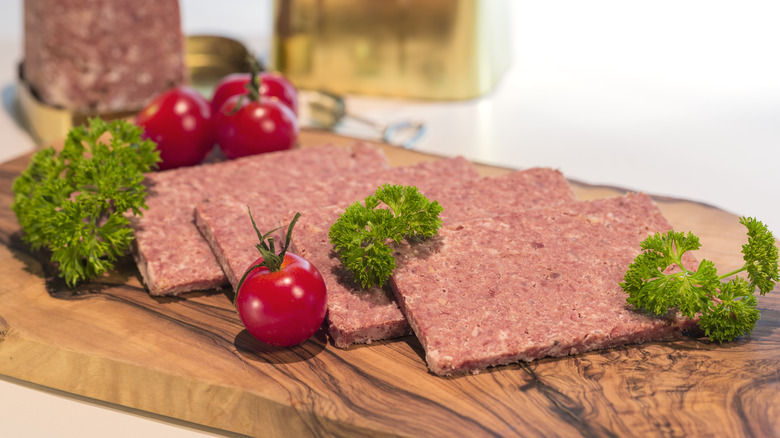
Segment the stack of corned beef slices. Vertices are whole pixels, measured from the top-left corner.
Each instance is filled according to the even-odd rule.
[[[423,346],[430,371],[442,375],[479,371],[491,366],[642,342],[680,337],[694,322],[674,314],[665,319],[653,318],[629,309],[619,283],[646,235],[672,229],[651,199],[644,195],[629,195],[594,201],[577,201],[564,177],[556,170],[536,168],[493,177],[480,177],[475,168],[463,158],[442,159],[389,169],[386,157],[378,150],[358,143],[350,148],[331,146],[265,154],[227,162],[150,174],[149,212],[136,223],[136,260],[151,295],[172,295],[231,284],[234,289],[245,270],[257,258],[256,237],[246,208],[250,207],[259,229],[264,232],[287,224],[296,212],[303,213],[294,229],[292,250],[311,261],[321,271],[328,289],[328,331],[337,348],[415,334]],[[397,251],[398,267],[385,288],[361,289],[340,263],[328,239],[328,230],[348,204],[361,201],[384,183],[416,186],[421,193],[443,205],[441,234],[421,243],[401,245]]]

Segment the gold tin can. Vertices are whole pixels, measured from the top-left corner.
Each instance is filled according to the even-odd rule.
[[[508,0],[274,0],[274,31],[271,58],[271,68],[285,74],[298,88],[322,90],[338,94],[348,93],[437,100],[453,100],[474,98],[486,93],[492,89],[510,64],[509,5]]]
[[[208,97],[219,79],[230,73],[250,71],[248,50],[240,42],[225,37],[205,35],[196,35],[185,38],[185,61],[187,65],[190,85]],[[63,140],[71,128],[85,123],[88,118],[98,116],[107,120],[131,117],[143,108],[129,108],[123,111],[108,113],[83,113],[60,107],[51,106],[44,103],[34,95],[24,77],[23,63],[19,66],[16,108],[25,127],[37,144],[44,145]]]

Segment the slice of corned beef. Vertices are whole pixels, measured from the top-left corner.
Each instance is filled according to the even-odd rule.
[[[592,201],[572,203],[547,209],[538,209],[453,224],[442,228],[439,236],[423,244],[403,247],[391,284],[405,315],[424,348],[429,369],[438,376],[479,371],[487,367],[551,356],[562,356],[627,344],[680,337],[685,330],[693,327],[693,321],[673,315],[666,319],[650,317],[631,309],[626,303],[626,295],[619,285],[629,264],[639,252],[639,243],[651,233],[670,230],[670,225],[649,197],[641,194]]]

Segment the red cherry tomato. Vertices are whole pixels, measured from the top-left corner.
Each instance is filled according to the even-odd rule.
[[[252,101],[247,98],[240,99],[239,109],[233,113],[241,96],[233,96],[225,102],[214,118],[215,133],[215,140],[219,145],[226,157],[232,159],[250,155],[268,152],[285,150],[294,147],[299,133],[299,128],[296,116],[289,108],[275,100],[261,97],[259,101]]]
[[[277,99],[289,107],[297,117],[298,111],[298,101],[297,90],[292,83],[283,76],[277,73],[269,72],[263,72],[258,74],[260,81],[260,87],[259,92],[261,96]],[[252,75],[249,73],[236,73],[225,76],[217,83],[211,102],[212,113],[218,112],[226,101],[233,96],[247,94],[246,84],[250,82]]]
[[[194,89],[185,86],[181,86],[165,92],[155,98],[147,107],[140,111],[136,118],[136,124],[144,129],[143,137],[156,142],[162,160],[159,164],[159,169],[163,170],[199,164],[213,147],[213,137],[211,125],[211,111],[207,100]]]
[[[243,324],[249,333],[262,342],[276,346],[291,346],[299,344],[311,337],[318,329],[324,320],[327,308],[326,287],[320,272],[307,260],[295,254],[285,253],[280,270],[272,272],[265,267],[256,268],[249,273],[241,285],[236,298],[236,309]],[[261,263],[263,259],[259,258],[251,266]]]

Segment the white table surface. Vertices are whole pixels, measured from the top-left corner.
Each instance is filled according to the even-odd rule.
[[[427,123],[428,132],[416,149],[448,156],[461,155],[476,161],[522,168],[542,165],[557,168],[572,179],[704,202],[740,215],[756,216],[780,234],[780,208],[777,173],[780,162],[780,25],[780,3],[773,1],[677,1],[635,2],[596,0],[585,2],[572,0],[543,2],[517,1],[512,3],[513,65],[495,89],[483,98],[468,101],[439,103],[347,96],[349,110],[385,122],[416,118]],[[208,436],[214,432],[0,377],[0,436],[129,436]],[[213,6],[206,0],[182,0],[184,29],[188,33],[218,33],[237,38],[259,54],[267,53],[270,1],[237,0]],[[35,149],[32,141],[14,119],[15,66],[21,59],[21,0],[5,0],[0,6],[0,163]],[[356,135],[372,134],[346,122],[338,131]],[[237,9],[251,7],[251,13],[236,14]]]

